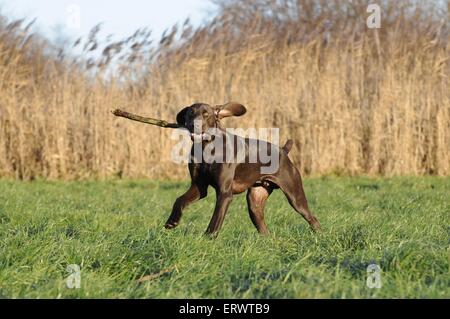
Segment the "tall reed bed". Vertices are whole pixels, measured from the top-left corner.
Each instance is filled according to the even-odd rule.
[[[366,25],[368,1],[360,1],[264,0],[250,1],[217,1],[217,16],[195,30],[188,21],[169,30],[158,43],[152,43],[148,29],[142,29],[123,41],[102,42],[97,39],[98,28],[94,28],[88,37],[75,41],[84,54],[73,57],[68,47],[57,47],[31,32],[24,22],[0,20],[0,175],[24,179],[42,177],[54,179],[126,177],[185,178],[187,174],[184,166],[171,163],[170,154],[173,144],[170,131],[113,118],[109,111],[116,107],[173,121],[178,110],[197,101],[219,104],[232,100],[242,102],[249,110],[245,117],[226,120],[226,125],[236,127],[280,127],[282,142],[291,137],[296,142],[291,157],[306,174],[450,175],[449,9],[434,2],[400,1],[379,1],[382,15],[381,29],[369,29]]]

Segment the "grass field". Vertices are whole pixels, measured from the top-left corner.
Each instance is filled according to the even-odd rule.
[[[313,234],[299,215],[291,209],[280,191],[273,192],[266,208],[266,220],[272,235],[266,238],[258,236],[246,213],[245,195],[235,197],[219,237],[213,241],[202,236],[211,216],[214,204],[213,191],[207,198],[188,208],[180,226],[171,232],[162,228],[174,200],[187,187],[187,183],[139,181],[79,182],[30,182],[0,181],[0,297],[59,298],[223,298],[356,298],[422,298],[450,298],[449,254],[450,228],[450,179],[433,177],[387,179],[326,177],[305,180],[305,188],[312,209],[323,225],[323,233]],[[381,267],[381,289],[370,289],[366,287],[367,265],[375,263]],[[67,289],[68,264],[78,264],[81,268],[81,289]],[[135,281],[143,276],[159,272],[176,265],[175,269],[155,279],[142,283]]]

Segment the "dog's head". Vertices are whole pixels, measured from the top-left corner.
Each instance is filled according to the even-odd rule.
[[[220,128],[220,120],[223,118],[233,116],[241,116],[246,113],[246,109],[242,104],[231,102],[226,104],[213,107],[207,104],[201,103],[197,103],[185,108],[178,113],[176,118],[178,124],[187,128],[191,134],[192,137],[199,136],[203,137],[203,136],[209,129]]]

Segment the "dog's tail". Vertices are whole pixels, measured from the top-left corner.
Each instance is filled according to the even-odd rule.
[[[291,151],[293,144],[293,140],[290,139],[289,138],[285,144],[282,149],[283,149],[286,154],[289,154],[290,150]]]

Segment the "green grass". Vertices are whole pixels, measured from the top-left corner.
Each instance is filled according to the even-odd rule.
[[[235,197],[218,238],[214,241],[203,236],[214,206],[214,194],[188,208],[180,226],[169,232],[163,228],[175,198],[187,188],[188,183],[178,183],[141,181],[77,182],[28,182],[0,181],[0,297],[55,298],[315,298],[450,298],[449,254],[450,228],[450,179],[433,177],[380,179],[329,177],[305,180],[305,188],[311,208],[322,224],[323,230],[320,234],[312,233],[305,222],[289,205],[280,191],[274,191],[266,208],[266,220],[272,235],[265,238],[257,234],[247,214],[244,194]],[[366,287],[367,266],[373,262],[381,267],[382,289],[370,289]],[[67,268],[69,264],[81,265],[81,289],[66,288]],[[176,269],[148,282],[137,284],[136,279],[174,265]]]

